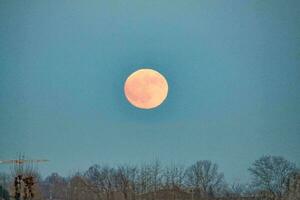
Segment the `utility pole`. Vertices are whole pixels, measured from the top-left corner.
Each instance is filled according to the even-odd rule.
[[[12,165],[14,170],[15,170],[14,179],[14,196],[15,200],[32,200],[35,196],[34,192],[33,187],[35,184],[35,182],[33,174],[26,174],[26,171],[24,171],[24,166],[25,164],[29,165],[33,165],[34,163],[38,163],[47,162],[48,160],[41,159],[39,160],[26,160],[23,156],[19,156],[19,159],[13,160],[0,160],[0,164],[8,164]]]

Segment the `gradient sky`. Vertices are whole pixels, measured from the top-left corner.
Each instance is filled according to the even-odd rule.
[[[188,165],[198,160],[207,159],[216,162],[228,181],[248,180],[248,168],[253,161],[266,154],[283,156],[299,165],[300,161],[300,0],[254,0],[250,1],[230,0],[171,0],[142,1],[138,0],[64,1],[60,0],[36,1],[1,0],[0,8],[0,159],[12,159],[21,151],[31,158],[45,158],[52,161],[39,167],[44,176],[54,171],[66,175],[78,170],[84,170],[94,163],[118,164],[123,163],[139,164],[158,158],[164,163],[175,162]],[[140,110],[128,104],[123,93],[123,84],[129,74],[144,66],[160,71],[169,81],[169,96],[162,106],[153,110]],[[8,170],[6,166],[0,166],[0,170]]]

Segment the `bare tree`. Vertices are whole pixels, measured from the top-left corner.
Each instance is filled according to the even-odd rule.
[[[252,181],[253,186],[257,188],[258,190],[263,191],[269,192],[273,198],[279,197],[280,199],[286,190],[287,182],[290,175],[295,169],[295,164],[290,162],[282,157],[278,156],[264,156],[259,159],[255,161],[249,169],[250,172],[253,178]]]
[[[9,185],[11,181],[11,176],[7,173],[1,172],[0,175],[0,184],[3,188],[8,189],[9,187]]]
[[[1,184],[0,187],[0,199],[3,200],[9,200],[10,199],[10,195],[7,189],[5,189]]]
[[[191,187],[199,194],[211,196],[213,196],[219,192],[222,188],[224,184],[224,177],[223,173],[219,173],[217,164],[211,163],[213,162],[206,160],[202,160],[204,161],[198,161],[187,169],[185,174],[186,176],[186,184],[190,187]]]
[[[150,163],[151,175],[151,180],[152,190],[154,193],[158,191],[160,188],[162,184],[162,168],[161,164],[159,160],[155,160],[151,165]]]
[[[145,193],[150,192],[151,184],[151,170],[149,165],[144,164],[144,165],[141,166],[138,172],[137,178],[137,182],[136,187],[137,193],[141,194]]]
[[[164,188],[165,188],[172,193],[171,195],[173,200],[174,200],[178,197],[176,197],[177,192],[183,189],[184,187],[184,180],[185,170],[183,166],[176,166],[175,164],[169,165],[171,166],[166,167],[163,173],[163,178]]]
[[[94,165],[88,169],[85,174],[85,176],[88,180],[90,184],[89,183],[89,188],[95,193],[97,194],[100,199],[101,199],[101,194],[104,193],[106,198],[106,200],[112,200],[113,198],[115,187],[115,169],[107,166],[102,167],[98,165]]]
[[[136,167],[126,166],[119,166],[117,170],[116,171],[116,186],[119,192],[120,191],[122,193],[125,200],[131,199],[135,199],[135,195],[134,194],[136,189],[137,169]]]
[[[164,180],[164,184],[166,188],[170,189],[179,188],[183,187],[184,181],[185,170],[183,166],[177,166],[174,164],[171,165],[165,168],[163,175]]]
[[[246,197],[250,197],[252,196],[251,193],[252,193],[251,189],[248,184],[244,184],[239,182],[235,182],[230,185],[227,186],[227,189],[225,193],[226,196],[234,198]]]
[[[37,200],[42,199],[42,195],[41,190],[39,185],[41,181],[41,177],[38,171],[37,166],[34,161],[30,160],[28,161],[30,162],[22,163],[14,162],[12,166],[11,167],[11,176],[14,177],[14,185],[13,183],[14,189],[14,197],[17,199],[23,198],[24,199],[29,199],[33,198]]]
[[[9,187],[11,180],[11,178],[9,174],[2,172],[0,174],[0,199],[9,200]]]
[[[155,161],[149,164],[145,164],[140,167],[137,179],[137,185],[136,183],[137,190],[140,196],[141,195],[147,193],[151,193],[152,199],[156,199],[156,194],[159,189],[161,189],[162,183],[162,167],[159,161],[157,160],[155,160]]]
[[[46,177],[42,184],[43,188],[43,192],[46,199],[58,199],[62,200],[67,199],[67,193],[68,193],[67,189],[68,183],[66,179],[58,174],[59,173],[52,173],[50,176]]]
[[[90,188],[89,188],[84,176],[80,173],[76,173],[70,177],[68,183],[68,198],[74,200],[83,200],[88,199],[90,200],[97,199],[97,195],[96,195],[90,191]]]
[[[291,174],[288,181],[287,188],[286,198],[284,199],[289,200],[291,200],[300,199],[300,170],[297,170]]]

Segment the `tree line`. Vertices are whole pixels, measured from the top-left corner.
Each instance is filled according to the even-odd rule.
[[[164,166],[157,160],[150,163],[138,166],[130,165],[109,166],[96,164],[90,167],[85,171],[76,173],[69,177],[63,177],[56,173],[53,173],[49,176],[43,179],[36,174],[36,177],[39,183],[34,190],[40,195],[36,195],[36,199],[66,200],[145,200],[194,200],[233,199],[290,200],[300,199],[300,174],[295,164],[279,156],[263,156],[257,160],[248,168],[251,175],[251,181],[247,184],[236,183],[228,184],[225,180],[224,175],[219,169],[217,164],[207,160],[200,160],[187,167],[174,164],[168,166]]]

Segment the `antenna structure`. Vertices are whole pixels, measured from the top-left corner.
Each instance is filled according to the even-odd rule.
[[[35,196],[33,188],[36,182],[35,179],[36,177],[34,165],[39,163],[48,162],[48,160],[44,159],[39,159],[35,160],[31,159],[25,159],[25,155],[19,155],[19,159],[9,160],[0,160],[0,164],[7,164],[11,165],[11,171],[14,177],[14,196],[15,200],[32,200]]]

